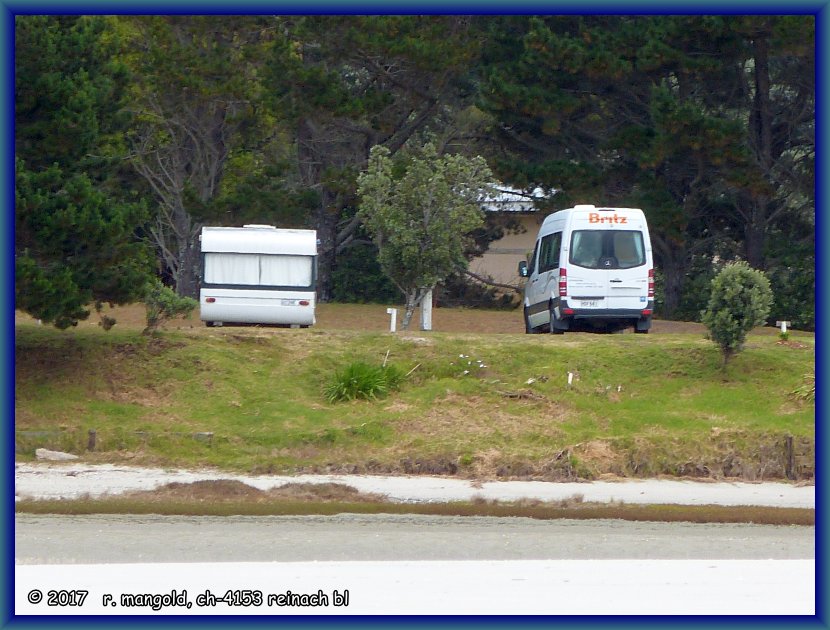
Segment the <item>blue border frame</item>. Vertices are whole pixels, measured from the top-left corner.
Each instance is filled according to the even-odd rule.
[[[4,210],[0,241],[0,289],[9,306],[3,324],[2,354],[4,451],[6,458],[0,469],[3,497],[2,527],[4,550],[14,550],[14,391],[14,347],[13,242],[14,87],[14,15],[60,13],[116,14],[137,13],[195,14],[264,13],[295,14],[423,14],[520,14],[543,13],[576,14],[588,13],[603,14],[808,14],[816,16],[816,71],[818,88],[816,114],[817,145],[822,149],[827,146],[828,64],[830,25],[830,0],[798,0],[793,2],[746,0],[728,0],[724,3],[707,0],[663,4],[655,0],[571,0],[555,2],[527,1],[507,4],[500,0],[456,0],[450,3],[433,0],[389,4],[380,0],[357,2],[346,1],[294,0],[283,2],[247,0],[230,4],[223,0],[205,3],[191,0],[128,2],[113,0],[0,0],[0,36],[4,52],[0,69],[0,85],[5,87],[0,128],[2,179],[0,187]],[[118,618],[117,623],[137,627],[151,624],[155,627],[186,623],[235,626],[241,623],[284,627],[347,626],[421,626],[460,625],[473,627],[511,625],[590,627],[634,623],[641,625],[709,626],[716,624],[756,627],[793,626],[828,627],[826,525],[826,467],[820,455],[827,452],[827,431],[821,422],[816,422],[816,616],[763,618],[741,617],[622,617],[476,618],[466,617],[360,618],[331,618],[309,617],[304,620],[271,618],[159,617]],[[820,245],[828,242],[828,219],[820,210],[829,211],[827,184],[830,174],[823,150],[817,151],[816,177],[817,285],[816,377],[818,386],[816,420],[826,418],[828,379],[825,366],[827,339],[821,324],[827,312],[825,271],[829,255]],[[115,618],[80,617],[76,618],[12,617],[14,569],[13,558],[4,557],[0,591],[0,624],[31,627],[111,625]]]

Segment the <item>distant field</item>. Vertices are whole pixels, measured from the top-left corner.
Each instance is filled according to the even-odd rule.
[[[718,352],[698,325],[657,322],[651,335],[524,335],[520,312],[435,309],[434,332],[388,333],[388,316],[384,305],[321,305],[317,326],[303,330],[251,327],[206,329],[197,319],[173,322],[158,336],[143,336],[143,307],[115,309],[116,326],[107,333],[92,320],[66,331],[38,325],[22,315],[17,317],[15,403],[18,459],[31,459],[37,447],[74,452],[87,460],[175,466],[207,466],[250,472],[333,472],[450,474],[473,478],[589,479],[603,477],[691,476],[700,478],[811,479],[814,458],[814,405],[798,393],[814,372],[814,336],[799,333],[782,343],[769,328],[751,335],[747,347],[724,372]],[[337,371],[357,359],[377,366],[386,361],[408,375],[398,390],[379,400],[329,404],[322,393]]]

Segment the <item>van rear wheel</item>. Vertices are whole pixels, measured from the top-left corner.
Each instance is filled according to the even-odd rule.
[[[559,320],[556,318],[554,310],[551,307],[550,312],[550,321],[549,330],[551,334],[563,335],[565,331],[565,328],[561,328],[556,326],[556,324]]]

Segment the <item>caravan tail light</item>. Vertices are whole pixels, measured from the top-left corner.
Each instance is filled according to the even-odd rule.
[[[311,303],[307,300],[300,300],[299,303],[300,306],[309,306],[310,304]]]
[[[559,279],[558,283],[559,289],[559,296],[563,297],[567,296],[567,271],[565,268],[561,268],[559,272]]]
[[[648,273],[648,298],[654,298],[655,294],[655,274],[654,269],[650,269]]]
[[[214,303],[216,300],[216,298],[212,297],[207,297],[205,300],[206,303]]]

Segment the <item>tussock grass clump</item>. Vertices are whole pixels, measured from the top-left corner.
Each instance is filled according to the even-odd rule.
[[[804,383],[794,390],[791,394],[796,398],[804,401],[815,402],[815,373],[804,374]]]
[[[351,363],[341,370],[337,371],[332,380],[324,389],[324,396],[329,403],[333,403],[360,399],[373,400],[386,396],[389,392],[398,388],[403,379],[403,373],[393,365],[374,366],[361,361]]]

